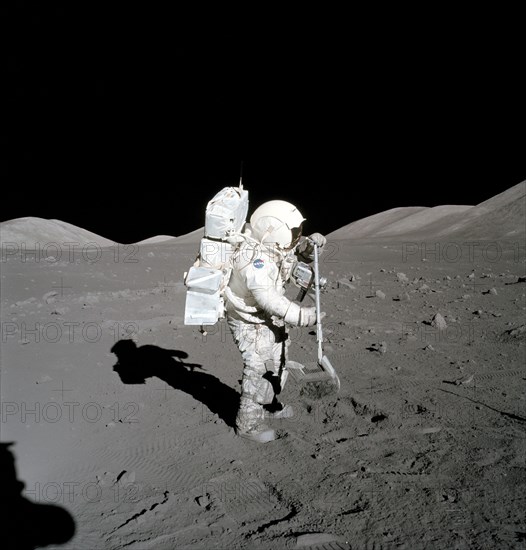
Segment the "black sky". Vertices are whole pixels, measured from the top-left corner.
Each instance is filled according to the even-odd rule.
[[[461,22],[444,19],[441,25],[393,25],[375,18],[335,27],[336,13],[329,28],[320,21],[317,27],[272,14],[262,32],[256,32],[256,18],[247,16],[227,27],[173,12],[163,12],[144,7],[136,11],[97,12],[68,7],[34,7],[22,1],[3,13],[3,23],[15,36],[6,49],[7,101],[10,123],[2,126],[2,205],[0,221],[27,216],[64,220],[124,244],[160,234],[181,235],[203,225],[205,204],[222,186],[238,184],[241,156],[244,160],[244,183],[250,194],[251,209],[267,199],[280,198],[294,202],[308,219],[307,229],[327,233],[360,218],[396,206],[433,206],[441,204],[476,204],[526,179],[524,121],[519,40],[511,30],[498,35],[470,22],[469,34]]]

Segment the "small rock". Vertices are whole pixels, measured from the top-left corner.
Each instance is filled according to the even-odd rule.
[[[437,426],[435,427],[429,427],[423,428],[421,429],[421,433],[426,434],[437,433],[441,431],[441,427]]]
[[[431,351],[435,351],[435,348],[430,344],[429,344],[423,349],[426,350]]]
[[[135,483],[136,477],[136,472],[134,471],[126,472],[128,471],[122,471],[118,478],[118,482],[122,485],[128,485],[134,483]]]
[[[385,354],[387,351],[387,346],[386,342],[383,342],[379,343],[373,343],[367,350],[377,352],[381,354]]]
[[[396,274],[397,278],[400,282],[408,282],[409,280],[405,273],[400,272]]]
[[[48,304],[50,304],[56,301],[56,297],[58,294],[58,292],[56,291],[51,291],[47,293],[41,298]]]
[[[439,313],[437,313],[433,318],[431,322],[431,325],[436,328],[440,330],[444,330],[447,328],[447,324],[443,316]]]
[[[51,315],[63,315],[69,311],[69,308],[67,307],[56,307],[51,313]]]
[[[523,338],[526,333],[526,325],[521,325],[521,326],[505,331],[504,336],[515,338]]]
[[[210,496],[208,493],[204,495],[196,497],[195,501],[196,501],[198,505],[202,507],[206,507],[209,506],[210,502]]]
[[[350,282],[343,279],[341,279],[337,281],[337,288],[346,288],[351,290],[355,290],[356,287],[350,283]]]
[[[381,299],[385,299],[386,297],[385,293],[380,290],[378,290],[375,292],[375,296]]]
[[[468,274],[468,278],[470,279],[474,279],[475,277],[475,275],[473,271],[469,276]]]
[[[467,375],[462,378],[455,380],[455,385],[467,385],[471,383],[472,382],[474,378],[474,374],[471,374]]]

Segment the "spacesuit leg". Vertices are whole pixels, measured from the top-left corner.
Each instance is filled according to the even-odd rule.
[[[228,323],[237,346],[241,353],[244,364],[241,386],[240,404],[236,420],[237,431],[248,432],[255,429],[263,422],[264,416],[263,405],[271,403],[274,396],[274,390],[270,381],[264,377],[273,364],[273,354],[274,336],[267,325],[247,323],[236,319],[229,318]]]

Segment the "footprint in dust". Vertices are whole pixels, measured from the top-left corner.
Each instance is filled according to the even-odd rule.
[[[355,398],[351,398],[351,403],[353,407],[356,414],[363,417],[367,418],[372,423],[377,425],[389,418],[388,414],[380,410],[373,406],[366,403],[362,403],[358,402]]]

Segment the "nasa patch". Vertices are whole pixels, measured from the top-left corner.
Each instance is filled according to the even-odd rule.
[[[253,264],[256,269],[260,269],[264,267],[264,261],[261,259],[258,259],[254,260]]]

